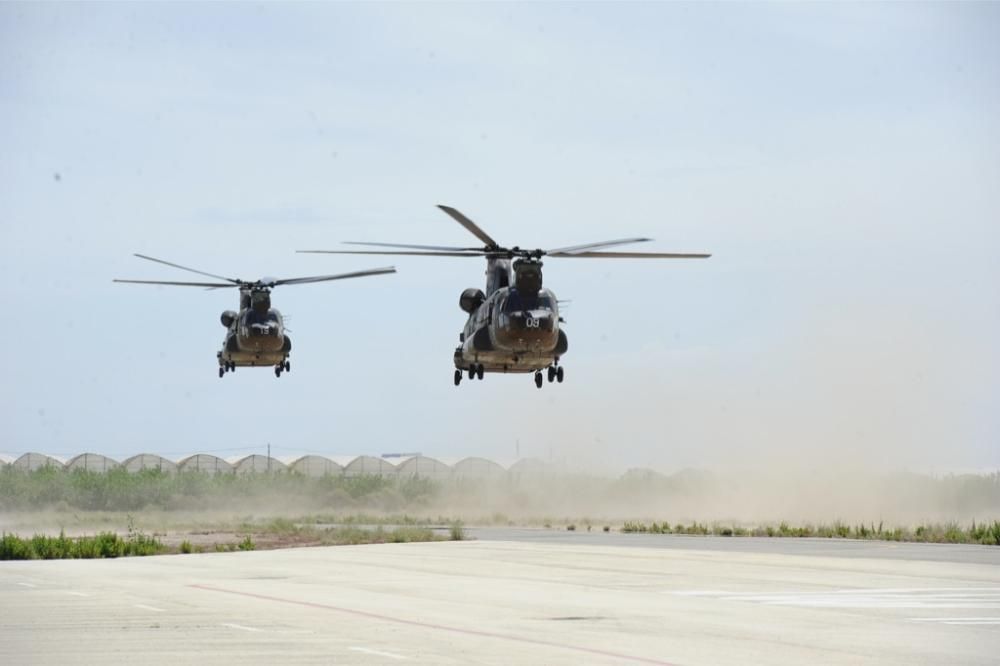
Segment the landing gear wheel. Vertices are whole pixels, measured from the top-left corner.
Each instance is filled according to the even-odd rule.
[[[288,361],[286,360],[284,364],[284,369],[286,372],[290,372],[290,361]]]
[[[561,366],[557,368],[556,373],[556,378],[558,383],[562,383],[564,378],[564,371],[562,366]]]
[[[474,365],[470,365],[468,368],[468,377],[470,380],[474,380],[476,375],[476,369]]]
[[[274,368],[275,377],[280,378],[282,371],[282,366],[278,366]]]
[[[220,367],[219,370],[219,378],[221,378],[223,377],[225,373],[225,369],[222,367]]]
[[[463,373],[461,369],[456,369],[454,375],[454,385],[459,386],[463,377]]]
[[[479,380],[481,380],[484,378],[484,374],[485,370],[483,364],[478,364],[477,368],[476,369],[476,373]]]
[[[534,379],[536,387],[540,389],[543,384],[543,377],[541,371],[535,373]]]
[[[547,370],[547,378],[549,383],[551,383],[555,380],[556,374],[556,369],[550,365]]]

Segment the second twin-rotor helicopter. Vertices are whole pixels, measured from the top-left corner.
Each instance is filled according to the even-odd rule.
[[[392,250],[302,250],[308,253],[401,255],[452,257],[483,257],[487,260],[486,291],[470,288],[462,292],[458,304],[469,316],[459,338],[461,344],[454,350],[454,384],[458,386],[466,372],[470,379],[483,379],[485,373],[533,373],[536,386],[541,389],[545,370],[549,382],[563,382],[564,370],[559,361],[568,349],[568,339],[559,326],[562,321],[555,294],[543,286],[541,257],[588,259],[688,259],[709,258],[711,254],[605,251],[611,247],[649,241],[649,238],[626,238],[546,250],[503,247],[470,219],[456,209],[443,205],[439,207],[483,243],[483,247],[460,247],[361,242],[351,242],[346,244],[396,248]]]
[[[221,350],[217,353],[219,378],[241,366],[256,367],[273,366],[276,377],[291,369],[290,361],[291,341],[286,332],[282,315],[277,309],[271,307],[271,289],[278,286],[314,283],[393,273],[394,267],[379,268],[332,275],[280,279],[270,278],[248,281],[216,275],[141,254],[135,254],[140,258],[216,279],[223,282],[195,282],[115,279],[114,282],[176,286],[201,287],[209,289],[238,287],[240,295],[239,311],[225,310],[220,317],[221,323],[227,330]]]

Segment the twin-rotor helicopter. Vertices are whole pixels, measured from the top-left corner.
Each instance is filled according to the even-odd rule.
[[[239,311],[227,310],[220,315],[221,324],[227,329],[221,350],[217,353],[219,378],[239,367],[264,367],[273,366],[276,377],[292,369],[288,359],[291,349],[291,341],[286,332],[282,315],[277,309],[271,307],[271,289],[278,286],[314,283],[394,273],[394,267],[379,268],[340,274],[283,279],[267,278],[251,281],[220,276],[141,254],[135,254],[140,258],[216,279],[222,282],[200,282],[115,279],[114,282],[176,286],[201,287],[210,289],[238,287],[240,296]]]
[[[349,242],[344,244],[392,248],[388,250],[302,250],[307,253],[460,257],[483,257],[487,260],[486,289],[466,288],[459,297],[459,307],[469,315],[453,354],[454,383],[457,387],[467,373],[469,379],[483,379],[486,373],[533,373],[536,386],[541,389],[547,375],[548,382],[562,382],[566,373],[559,360],[568,351],[568,340],[560,325],[559,302],[553,292],[542,285],[542,257],[586,259],[705,259],[712,255],[699,253],[619,252],[607,248],[652,240],[648,238],[627,238],[544,250],[502,246],[460,211],[447,206],[438,206],[485,245],[478,248],[368,242]],[[276,377],[290,370],[289,354],[292,346],[279,311],[271,307],[270,290],[277,286],[320,282],[393,273],[394,267],[372,269],[340,274],[286,279],[264,278],[253,282],[220,276],[137,253],[140,258],[209,277],[223,282],[194,282],[135,280],[114,280],[129,283],[203,287],[209,289],[236,287],[240,292],[240,311],[224,311],[220,318],[227,331],[221,350],[217,354],[220,378],[240,366],[273,366]]]
[[[306,253],[457,257],[483,257],[487,260],[486,289],[468,288],[459,297],[459,306],[469,315],[453,354],[454,383],[457,387],[466,373],[469,379],[482,379],[486,373],[533,373],[536,386],[540,389],[544,382],[543,370],[549,382],[563,382],[565,372],[559,361],[568,349],[568,339],[560,326],[559,301],[551,290],[543,287],[542,257],[584,259],[702,259],[712,255],[701,253],[619,252],[607,248],[653,240],[648,238],[626,238],[544,250],[502,246],[464,214],[454,208],[441,205],[441,209],[483,243],[483,247],[458,247],[368,242],[349,242],[344,244],[395,248],[391,250],[305,250]]]

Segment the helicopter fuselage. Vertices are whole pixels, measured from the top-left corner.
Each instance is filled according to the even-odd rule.
[[[277,309],[271,308],[269,295],[263,292],[241,293],[241,308],[240,312],[224,311],[220,318],[222,323],[227,329],[222,348],[217,355],[220,367],[252,366],[284,366],[291,349],[291,340],[285,333],[282,315]]]
[[[461,344],[454,352],[454,365],[461,370],[481,366],[484,372],[535,372],[555,364],[568,348],[567,336],[560,328],[560,319],[557,299],[552,291],[541,287],[540,261],[529,265],[530,279],[526,279],[520,265],[512,272],[511,261],[504,259],[489,259],[487,273],[488,296],[475,289],[465,290],[459,304],[470,314],[460,338]]]

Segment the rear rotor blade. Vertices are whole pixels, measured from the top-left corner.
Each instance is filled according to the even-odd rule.
[[[162,285],[179,286],[189,286],[211,288],[228,288],[240,286],[239,284],[221,283],[195,282],[171,281],[137,280],[121,279],[113,279],[113,282],[124,283]]]
[[[339,251],[325,250],[298,250],[297,253],[340,254],[365,255],[394,255],[417,256],[438,256],[461,257],[482,257],[484,253],[480,250],[475,253],[469,252],[447,252],[425,251],[353,251],[343,250]]]
[[[281,279],[271,282],[272,286],[299,284],[304,284],[361,277],[395,273],[396,271],[394,267],[387,267],[383,268],[378,268],[333,275],[305,277],[285,279]]]
[[[445,246],[436,246],[413,244],[397,244],[377,242],[343,242],[343,244],[394,248],[424,250],[437,251],[464,252],[481,252],[483,248],[468,248]]]
[[[550,253],[546,256],[561,258],[611,258],[628,259],[662,258],[681,259],[710,258],[712,254],[694,253],[653,253],[631,252],[580,252],[578,253]]]
[[[565,247],[552,249],[547,251],[550,255],[556,253],[575,253],[586,250],[590,250],[627,244],[651,241],[653,239],[647,238],[636,238],[622,239],[600,242]]]
[[[445,205],[437,205],[440,209],[450,216],[474,235],[485,243],[488,247],[499,247],[499,244],[485,232],[481,229],[470,219],[456,209]]]
[[[163,264],[183,270],[198,274],[223,280],[235,284],[240,284],[240,281],[235,279],[209,273],[170,262],[141,254],[135,253],[134,256],[147,260]]]

